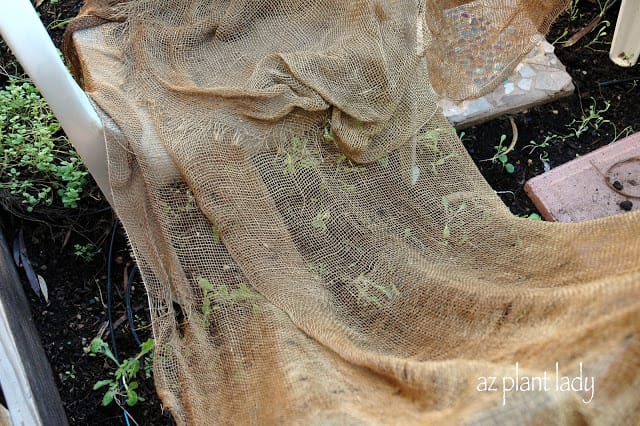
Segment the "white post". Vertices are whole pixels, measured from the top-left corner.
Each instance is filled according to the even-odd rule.
[[[76,83],[60,58],[59,54],[29,0],[0,0],[0,33],[22,66],[49,104],[72,144],[84,162],[108,201],[112,204],[112,198],[108,178],[105,143],[101,120],[89,101],[87,96]]]
[[[629,67],[634,65],[637,61],[640,53],[640,0],[622,0],[609,55],[611,60],[619,66]]]

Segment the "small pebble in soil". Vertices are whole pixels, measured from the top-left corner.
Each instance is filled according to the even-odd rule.
[[[621,202],[620,203],[619,205],[622,210],[629,211],[632,209],[633,205],[632,201],[626,200]]]
[[[620,191],[621,190],[623,189],[623,185],[618,181],[617,180],[612,183],[614,184],[612,184],[615,189]]]

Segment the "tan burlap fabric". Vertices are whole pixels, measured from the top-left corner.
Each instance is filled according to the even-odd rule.
[[[156,346],[154,377],[159,395],[179,424],[633,424],[640,411],[640,243],[640,215],[633,213],[582,224],[543,223],[514,217],[483,179],[437,106],[436,90],[455,98],[482,94],[498,83],[562,8],[564,1],[496,0],[475,1],[291,0],[90,1],[71,29],[76,31],[68,51],[77,73],[105,120],[110,174],[115,203],[144,276],[152,312]]]

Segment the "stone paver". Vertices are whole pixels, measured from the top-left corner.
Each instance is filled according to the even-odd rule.
[[[554,47],[541,37],[541,41],[517,67],[508,79],[499,85],[492,93],[477,99],[467,100],[458,102],[443,98],[440,103],[445,115],[454,126],[461,128],[479,123],[505,114],[518,112],[539,104],[546,103],[561,97],[570,95],[574,89],[571,78],[567,73],[563,65],[554,54]]]
[[[635,211],[640,210],[640,133],[636,133],[624,139],[601,148],[533,178],[526,183],[525,190],[545,219],[562,222],[579,222],[623,213],[628,210]]]

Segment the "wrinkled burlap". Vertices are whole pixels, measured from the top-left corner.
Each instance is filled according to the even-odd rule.
[[[437,91],[459,99],[484,93],[502,79],[559,12],[564,1],[496,0],[473,1],[293,0],[182,0],[98,1],[89,1],[70,30],[75,32],[67,53],[105,121],[110,177],[117,212],[125,226],[148,291],[156,343],[154,375],[158,393],[179,424],[633,424],[640,411],[640,243],[640,217],[636,212],[582,224],[545,223],[514,217],[485,182],[437,106]]]

